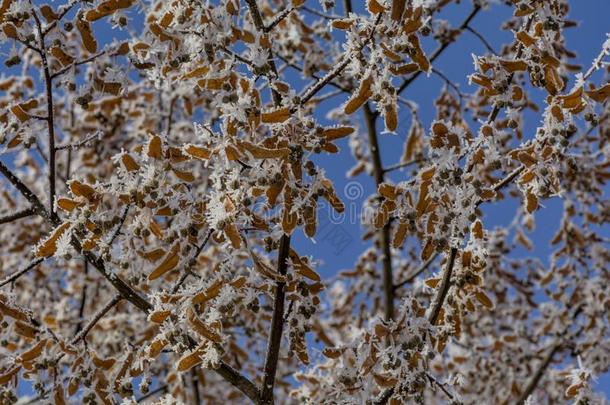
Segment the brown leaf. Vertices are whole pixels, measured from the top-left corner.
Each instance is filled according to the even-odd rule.
[[[271,149],[256,145],[246,141],[242,141],[238,143],[239,147],[244,149],[251,153],[253,157],[258,159],[275,158],[284,158],[288,156],[290,152],[290,149],[286,148]]]
[[[385,8],[376,0],[368,0],[367,3],[369,12],[372,14],[377,14],[381,13],[385,11]]]
[[[177,242],[172,248],[165,258],[157,268],[148,276],[148,280],[154,280],[159,278],[176,267],[179,261],[179,250],[180,246]]]
[[[202,322],[193,310],[191,306],[187,310],[187,318],[190,326],[201,336],[215,343],[221,343],[222,341],[221,336],[206,325]]]
[[[261,114],[261,121],[264,123],[280,123],[285,121],[290,117],[291,113],[289,107],[285,107],[269,112],[265,112]]]
[[[372,77],[369,76],[361,81],[358,92],[353,95],[348,101],[344,108],[344,112],[347,114],[351,114],[358,110],[373,94],[371,89],[372,81]]]
[[[599,88],[590,90],[591,91],[586,91],[587,96],[599,103],[602,103],[609,98],[610,98],[610,83],[607,84]]]
[[[193,145],[189,144],[184,147],[184,152],[188,155],[194,158],[201,160],[206,160],[210,158],[211,154],[211,152],[207,149],[206,148]]]
[[[202,357],[205,353],[205,349],[207,348],[207,344],[205,342],[193,351],[182,356],[178,361],[176,368],[178,371],[183,372],[187,371],[202,362]]]
[[[0,375],[0,386],[5,385],[9,382],[10,382],[12,378],[18,374],[22,367],[23,366],[17,365],[12,368],[5,372],[5,373]]]
[[[489,309],[493,309],[493,304],[491,300],[483,291],[479,290],[478,289],[475,293],[475,295],[476,299],[484,306]]]
[[[391,18],[395,21],[400,21],[404,12],[406,0],[394,0],[392,1],[391,14]]]
[[[151,138],[148,145],[148,156],[153,158],[160,159],[162,156],[162,144],[161,139],[159,136],[155,135],[151,137]]]
[[[320,282],[321,280],[320,275],[316,272],[301,259],[297,252],[290,248],[289,256],[291,259],[296,272],[301,275],[313,281]]]
[[[394,234],[393,243],[393,247],[395,248],[399,248],[403,245],[407,235],[408,227],[407,223],[401,222],[400,222]]]
[[[238,229],[234,222],[230,222],[225,226],[223,230],[225,234],[229,239],[230,240],[233,247],[233,248],[238,249],[241,247],[241,237]]]
[[[39,357],[42,353],[42,351],[47,342],[47,339],[42,339],[35,345],[27,351],[21,354],[17,359],[17,361],[23,363],[32,361]]]
[[[537,209],[538,205],[538,201],[537,197],[533,194],[531,193],[527,193],[526,200],[527,198],[527,203],[526,207],[529,214],[533,212]]]
[[[82,204],[70,199],[66,198],[59,198],[56,203],[58,207],[67,212],[71,212],[72,211],[76,208],[82,205]]]
[[[385,109],[385,124],[388,131],[393,132],[397,129],[398,121],[397,110],[396,105],[397,104],[394,103],[387,105]]]
[[[98,5],[96,9],[87,11],[85,15],[85,19],[90,22],[95,21],[113,13],[121,9],[129,8],[136,0],[107,0],[102,2]]]
[[[97,42],[94,36],[91,28],[91,24],[83,19],[81,14],[79,14],[76,19],[76,26],[80,34],[83,45],[88,52],[93,53],[97,53]]]
[[[336,127],[323,129],[322,136],[326,138],[327,141],[331,141],[342,138],[349,135],[354,132],[354,127],[341,126],[343,127]]]
[[[38,247],[35,254],[39,257],[48,257],[52,256],[55,252],[57,248],[56,243],[59,238],[67,231],[70,226],[70,222],[65,222],[57,227],[47,239],[40,245]]]
[[[139,170],[139,165],[131,155],[127,153],[124,153],[121,157],[121,159],[122,163],[127,171],[135,171]]]

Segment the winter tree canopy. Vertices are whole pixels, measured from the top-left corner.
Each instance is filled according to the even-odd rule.
[[[3,62],[0,89],[0,403],[169,404],[406,404],[607,404],[593,380],[610,369],[609,181],[610,177],[610,37],[589,38],[598,57],[577,63],[578,44],[568,43],[563,34],[581,28],[571,17],[569,0],[342,0],[15,0],[0,0],[0,44]],[[376,189],[364,199],[357,238],[367,242],[350,267],[320,273],[322,258],[303,253],[295,237],[316,240],[322,215],[346,218],[348,208],[337,177],[370,178]],[[560,199],[564,214],[551,215],[550,257],[536,255],[530,234],[549,199]],[[467,78],[437,69],[437,60],[463,36],[469,36],[472,61]],[[510,17],[495,28],[512,40],[500,47],[472,24],[498,6],[510,10]],[[339,153],[340,146],[351,151],[351,166],[337,176],[323,157]],[[405,139],[401,159],[391,162],[381,154],[386,138]],[[415,82],[443,82],[442,91],[429,97],[409,91]],[[506,226],[491,226],[487,208],[513,201],[500,212]],[[448,7],[464,16],[456,25],[444,19]],[[434,119],[420,117],[419,104],[433,106]]]

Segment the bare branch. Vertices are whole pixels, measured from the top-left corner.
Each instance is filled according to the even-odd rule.
[[[58,71],[53,73],[51,76],[51,79],[55,79],[55,78],[64,74],[74,67],[89,63],[95,60],[99,57],[105,54],[107,52],[104,50],[95,54],[90,57],[80,61],[77,61],[69,65],[64,67]]]
[[[36,213],[50,220],[53,215],[49,216],[40,200],[29,187],[28,187],[6,166],[0,160],[0,171],[17,189],[26,199],[32,206]]]
[[[32,208],[28,208],[23,210],[22,210],[15,213],[2,217],[0,217],[0,225],[3,224],[10,223],[20,219],[28,217],[35,214],[35,210]]]
[[[260,400],[262,404],[269,404],[273,403],[273,392],[281,342],[284,320],[285,282],[277,282],[274,300],[274,307],[273,312],[267,352],[264,369],[263,384],[261,389]],[[278,273],[284,276],[287,272],[287,260],[290,249],[290,237],[284,234],[280,240],[280,244],[278,252]]]
[[[39,17],[33,6],[32,1],[30,0],[30,5],[32,5],[32,12],[38,33],[39,39],[40,56],[42,60],[42,66],[45,84],[47,111],[48,139],[49,148],[48,157],[49,174],[48,179],[49,185],[49,211],[52,215],[54,212],[55,191],[56,187],[55,180],[56,182],[55,143],[54,114],[54,107],[52,83],[52,78],[46,53],[45,38]]]
[[[78,334],[72,339],[71,344],[77,344],[80,340],[84,340],[89,331],[96,325],[99,320],[107,314],[122,298],[121,294],[116,294],[105,306],[99,310]]]
[[[418,158],[409,161],[395,164],[383,169],[384,173],[386,173],[406,167],[424,161],[424,159],[422,158]]]
[[[438,256],[439,254],[440,253],[436,252],[435,253],[431,255],[431,257],[422,264],[419,269],[414,272],[413,274],[403,281],[399,283],[394,286],[394,289],[398,289],[405,285],[410,283],[414,280],[430,266],[435,260]]]
[[[494,55],[498,55],[489,42],[476,30],[468,25],[467,24],[464,28],[464,29],[470,32],[474,35],[481,41],[488,51]]]
[[[313,15],[315,15],[322,18],[330,20],[340,19],[342,17],[337,15],[326,14],[315,9],[304,5],[299,8]]]
[[[432,303],[432,307],[428,318],[431,324],[436,324],[446,296],[451,285],[450,282],[457,252],[457,248],[451,248],[446,266],[443,272],[441,283],[437,291],[437,293]]]
[[[13,282],[26,273],[31,270],[44,261],[44,258],[38,258],[32,262],[27,266],[23,269],[19,270],[0,281],[0,287],[2,287],[8,284]]]

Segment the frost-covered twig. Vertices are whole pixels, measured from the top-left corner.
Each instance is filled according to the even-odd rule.
[[[57,146],[55,150],[58,151],[63,150],[70,149],[74,150],[86,145],[91,141],[95,139],[100,139],[101,133],[102,132],[98,132],[91,135],[79,141],[73,143]]]
[[[370,34],[367,38],[358,48],[355,52],[347,50],[340,59],[340,62],[336,64],[334,68],[329,71],[325,76],[312,85],[302,93],[301,100],[301,105],[305,104],[318,92],[336,77],[351,63],[351,59],[354,55],[352,54],[359,54],[372,39],[375,33],[378,24],[383,13],[380,13],[375,22]]]

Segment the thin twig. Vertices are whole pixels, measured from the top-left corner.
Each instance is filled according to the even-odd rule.
[[[299,8],[309,13],[325,19],[332,20],[339,19],[343,17],[336,15],[326,14],[313,8],[308,7],[303,5]]]
[[[394,289],[398,289],[405,285],[410,283],[414,280],[430,266],[435,260],[438,256],[439,254],[440,253],[436,252],[435,253],[431,255],[431,257],[422,264],[418,270],[417,270],[403,281],[395,285],[394,284]]]
[[[432,68],[432,73],[436,74],[438,76],[450,87],[455,91],[458,96],[460,107],[460,109],[463,103],[464,94],[460,91],[459,87],[454,83],[442,72],[434,68]]]
[[[108,241],[109,246],[112,245],[120,233],[123,226],[125,222],[128,212],[130,208],[130,205],[127,205],[124,209],[118,225],[117,228],[111,238],[109,242]]]
[[[123,297],[119,294],[117,294],[102,308],[98,311],[81,331],[71,340],[71,344],[73,345],[77,343],[81,340],[84,340],[89,331],[96,325],[98,321],[108,313]]]
[[[82,328],[83,317],[87,299],[87,287],[88,285],[87,281],[88,269],[88,263],[85,259],[83,265],[84,269],[84,282],[83,284],[81,298],[79,306],[78,318],[78,322],[75,329],[75,334],[79,332]]]
[[[29,264],[29,265],[22,269],[17,271],[0,281],[0,287],[2,287],[8,284],[13,282],[26,273],[34,268],[42,262],[44,261],[44,258],[38,258]]]
[[[0,161],[0,172],[6,177],[8,181],[14,185],[17,189],[26,199],[32,206],[36,213],[43,216],[48,219],[50,219],[49,215],[46,211],[40,199],[32,192],[30,188],[25,185],[11,170]]]
[[[340,58],[341,62],[339,63],[332,69],[321,79],[316,82],[302,93],[300,105],[305,105],[311,98],[327,84],[328,84],[346,68],[352,60],[352,51],[348,51]],[[375,33],[378,24],[383,13],[379,13],[372,30],[370,34],[364,42],[358,48],[355,53],[359,54],[372,39]]]
[[[383,169],[384,173],[386,173],[399,169],[418,163],[424,161],[424,159],[422,158],[418,158],[409,161],[395,164],[387,167]]]
[[[63,10],[60,11],[56,20],[55,20],[48,25],[42,33],[43,36],[46,36],[60,21],[71,9],[74,5],[78,3],[78,1],[72,1],[71,3],[64,6]]]
[[[172,295],[173,294],[177,293],[181,286],[191,274],[190,269],[196,262],[198,257],[204,248],[207,244],[213,232],[213,229],[210,229],[207,235],[201,245],[197,249],[193,256],[189,261],[188,265],[186,266],[185,270],[178,281],[171,290]]]
[[[444,384],[441,384],[438,380],[428,373],[426,373],[427,376],[429,380],[439,387],[448,398],[449,399],[451,400],[455,397],[445,388]]]
[[[294,10],[297,8],[295,7],[290,7],[283,10],[277,14],[274,18],[271,23],[270,23],[266,26],[264,31],[266,32],[270,32]]]
[[[66,66],[58,71],[53,73],[51,76],[52,79],[55,79],[57,77],[62,75],[67,72],[71,69],[77,66],[92,62],[93,61],[106,53],[106,50],[103,50],[83,60],[74,62],[73,63]]]
[[[478,13],[481,9],[480,5],[475,5],[471,12],[462,23],[459,27],[456,35],[450,40],[441,44],[433,53],[429,59],[431,65],[445,50],[449,45],[456,41],[460,33],[467,27],[470,22]],[[398,89],[397,94],[399,94],[409,86],[422,72],[422,70],[415,72],[408,78],[404,81]]]
[[[76,142],[58,146],[54,149],[57,151],[63,150],[70,149],[74,150],[86,145],[87,144],[91,141],[95,139],[100,137],[101,133],[95,133],[84,139]]]
[[[554,356],[564,345],[565,336],[569,331],[573,324],[571,321],[561,333],[558,337],[556,341],[543,359],[538,368],[524,390],[519,397],[517,401],[517,405],[523,405],[536,388],[553,359]],[[583,305],[581,305],[573,313],[572,318],[574,321],[583,310]],[[585,328],[581,328],[574,333],[572,337],[578,336]]]
[[[167,391],[167,385],[163,385],[149,392],[137,399],[136,400],[138,403],[143,401],[156,395]]]
[[[0,225],[3,224],[10,223],[17,220],[28,217],[34,214],[35,214],[35,210],[32,208],[29,208],[22,210],[15,213],[2,217],[0,217]]]
[[[501,108],[500,104],[496,103],[491,113],[488,118],[488,124],[493,122],[496,118],[499,113]],[[524,43],[519,42],[518,49],[514,59],[520,59],[525,49]],[[529,32],[529,31],[534,20],[534,14],[529,17],[526,23],[525,32]],[[514,78],[515,72],[513,72],[508,77],[507,81],[510,86]]]
[[[278,54],[277,57],[284,62],[288,66],[300,72],[304,72],[303,68],[291,62],[283,56]],[[351,93],[353,91],[331,80],[328,84],[346,93]],[[318,81],[322,78],[316,74],[312,72],[307,76]]]
[[[464,28],[464,29],[470,32],[478,38],[483,44],[489,52],[495,55],[498,55],[489,42],[476,30],[468,25],[467,24]]]

